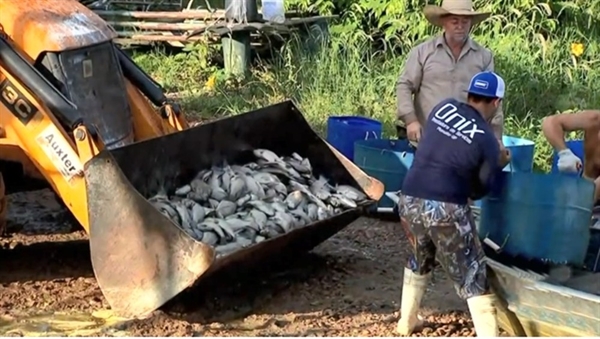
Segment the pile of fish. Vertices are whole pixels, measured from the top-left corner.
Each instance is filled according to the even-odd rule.
[[[368,199],[365,194],[348,185],[330,185],[326,177],[315,178],[310,161],[295,153],[288,157],[280,157],[273,152],[265,149],[255,149],[256,161],[243,165],[231,165],[225,164],[200,171],[190,183],[176,190],[173,197],[161,192],[149,200],[159,211],[179,226],[195,239],[214,247],[218,256],[226,255],[317,221],[327,219],[348,209],[356,208],[358,204]]]

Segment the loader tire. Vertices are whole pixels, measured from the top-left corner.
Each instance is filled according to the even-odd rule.
[[[5,185],[3,179],[1,171],[0,174],[0,236],[3,235],[6,228],[7,220],[7,199]]]

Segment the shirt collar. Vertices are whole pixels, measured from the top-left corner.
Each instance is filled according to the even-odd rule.
[[[437,37],[435,45],[437,46],[435,47],[440,47],[445,46],[449,48],[444,38],[444,34],[442,33]],[[472,37],[468,37],[466,43],[471,50],[477,51],[479,48],[476,44],[471,38]]]
[[[485,120],[482,113],[478,111],[475,107],[472,106],[468,103],[464,102],[460,104],[462,104],[467,108],[469,109],[475,114],[479,116]]]

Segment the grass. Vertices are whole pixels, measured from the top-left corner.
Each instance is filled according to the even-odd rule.
[[[363,115],[382,121],[384,125],[384,136],[393,136],[395,116],[395,82],[403,67],[405,56],[389,48],[384,51],[373,51],[367,39],[349,39],[333,35],[328,46],[315,53],[308,53],[293,43],[283,48],[276,59],[266,62],[259,60],[248,77],[243,80],[229,79],[214,65],[206,61],[215,51],[205,47],[197,48],[186,54],[169,55],[159,52],[136,54],[133,58],[170,92],[181,92],[183,106],[189,114],[202,119],[209,119],[244,112],[291,98],[298,104],[315,129],[323,135],[328,115]],[[504,104],[505,118],[505,134],[536,141],[535,168],[548,171],[551,162],[552,150],[540,133],[540,119],[555,112],[584,108],[600,107],[600,72],[593,57],[598,50],[599,43],[582,41],[574,32],[542,38],[514,31],[506,33],[499,32],[475,35],[475,39],[495,52],[496,71],[507,80],[507,97]],[[571,49],[571,43],[582,43],[584,47],[583,55],[573,56]]]

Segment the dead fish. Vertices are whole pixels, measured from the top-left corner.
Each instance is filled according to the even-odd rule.
[[[253,162],[251,162],[244,165],[244,167],[245,167],[252,171],[255,171],[260,169],[260,167],[257,163]]]
[[[338,185],[334,188],[338,193],[344,196],[349,199],[356,201],[356,202],[361,201],[366,199],[366,195],[361,192],[355,188],[351,186],[347,185]]]
[[[276,176],[275,176],[270,173],[260,171],[253,174],[252,176],[259,184],[266,185],[274,184],[280,181],[279,180]]]
[[[323,200],[328,200],[331,194],[330,191],[327,186],[327,179],[322,176],[320,176],[320,178],[310,184],[310,190],[318,199]]]
[[[284,214],[288,212],[287,207],[283,201],[274,201],[271,203],[271,207],[277,212],[284,213]]]
[[[318,206],[312,203],[311,203],[307,205],[307,214],[308,216],[312,221],[317,220],[318,220]]]
[[[198,172],[195,178],[195,179],[199,179],[207,183],[209,179],[212,174],[212,169],[206,169]]]
[[[294,224],[294,219],[288,214],[284,212],[278,211],[277,211],[274,217],[274,218],[276,222],[286,233],[290,231],[292,228]]]
[[[192,189],[190,185],[185,185],[179,188],[175,191],[175,194],[179,196],[185,197]]]
[[[178,214],[177,212],[171,205],[168,201],[158,201],[154,200],[156,201],[152,201],[152,203],[156,209],[168,218],[171,219],[176,219]]]
[[[191,190],[194,194],[194,196],[198,197],[200,201],[201,200],[205,201],[210,197],[212,192],[212,188],[207,183],[200,179],[194,179],[190,184]]]
[[[229,239],[235,239],[236,237],[236,233],[232,228],[230,224],[225,220],[221,219],[219,219],[217,220],[217,224],[229,237]]]
[[[262,228],[266,225],[268,219],[266,214],[260,210],[258,209],[254,209],[250,210],[250,215],[254,221],[258,224],[258,226]]]
[[[212,219],[206,219],[201,223],[199,224],[199,228],[213,231],[219,238],[219,240],[226,237],[226,235],[222,228],[221,228],[215,220],[215,219],[210,218]]]
[[[251,200],[252,200],[252,196],[251,194],[247,194],[243,196],[236,200],[236,202],[235,202],[238,207],[244,206],[245,204]]]
[[[301,162],[291,159],[285,163],[289,164],[295,171],[302,174],[305,173],[310,173],[311,171],[312,170],[308,167],[307,167]]]
[[[339,201],[339,205],[337,206],[342,206],[350,209],[358,207],[355,201],[351,199],[350,199],[345,196],[341,194],[333,194],[331,198],[333,199],[334,198],[338,200]]]
[[[212,246],[216,245],[219,241],[219,237],[213,232],[208,230],[203,232],[203,235],[201,239],[202,242]]]
[[[235,165],[231,165],[231,167],[234,172],[234,173],[248,175],[252,174],[253,171],[247,167],[245,166]]]
[[[234,173],[233,172],[229,166],[228,166],[224,168],[224,172],[221,177],[221,185],[220,187],[228,193],[230,193],[229,190],[231,182],[231,179]]]
[[[212,171],[212,173],[208,182],[208,183],[212,190],[219,189],[221,188],[221,174],[217,173],[219,172]]]
[[[209,203],[211,208],[215,210],[218,205],[219,203],[220,202],[214,199],[209,199]]]
[[[278,166],[269,166],[265,164],[260,164],[264,166],[261,170],[262,172],[271,174],[276,175],[280,175],[287,178],[294,178],[288,171]]]
[[[242,230],[246,228],[250,228],[252,224],[248,221],[237,218],[230,218],[230,219],[223,220],[230,226],[231,230],[232,230],[237,233]]]
[[[279,182],[273,185],[273,189],[280,195],[284,195],[284,196],[288,194],[288,191],[286,187],[283,183]]]
[[[303,211],[303,210],[298,208],[298,209],[291,210],[290,213],[292,215],[299,218],[302,222],[306,224],[306,225],[311,223],[312,221],[308,214]]]
[[[263,187],[254,179],[252,175],[247,175],[243,177],[243,178],[245,182],[245,185],[248,191],[249,192],[257,196],[258,198],[263,199],[265,196],[265,192]]]
[[[212,188],[210,197],[211,196],[214,199],[218,201],[220,201],[225,199],[228,197],[228,193],[223,189],[220,187],[216,187],[218,188]]]
[[[265,149],[256,149],[253,151],[254,155],[258,158],[261,158],[269,162],[274,162],[282,160],[273,152],[269,150]]]
[[[179,225],[184,228],[191,228],[193,222],[192,217],[188,208],[187,208],[182,204],[174,204],[174,206],[179,216]]]
[[[285,202],[288,208],[291,209],[296,209],[304,199],[303,193],[299,190],[297,190],[292,192],[286,197]]]
[[[227,200],[223,200],[221,201],[220,201],[215,210],[218,217],[224,218],[236,212],[237,207],[236,203]]]
[[[215,247],[215,251],[220,255],[222,256],[235,252],[243,247],[242,246],[242,245],[237,242],[231,242],[231,243],[220,245]]]
[[[240,236],[251,240],[256,238],[258,234],[258,231],[252,228],[246,227],[248,228],[245,228],[239,232],[238,231],[238,236]]]
[[[269,216],[273,216],[275,214],[275,210],[269,205],[264,202],[263,202],[259,200],[255,201],[251,201],[246,204],[248,205],[256,208],[260,211]]]
[[[240,198],[241,196],[245,194],[245,180],[239,175],[234,173],[231,178],[230,180],[229,189],[229,195],[232,200],[236,200]]]
[[[207,209],[192,200],[188,200],[183,202],[185,206],[190,212],[194,224],[197,224],[203,221],[207,213]]]
[[[191,231],[193,234],[194,236],[192,237],[200,242],[203,237],[203,232],[199,229],[195,227],[191,229]]]
[[[265,198],[270,199],[277,197],[278,195],[277,191],[274,190],[276,189],[268,189],[265,193]]]
[[[307,197],[307,198],[313,202],[318,206],[323,208],[327,208],[324,202],[313,194],[307,187],[296,182],[292,180],[290,180],[290,185],[293,189],[302,191]]]
[[[253,244],[253,242],[251,239],[244,237],[237,237],[236,242],[243,248],[247,247]]]
[[[329,214],[326,208],[318,207],[317,213],[318,217],[318,220],[324,220],[328,218],[329,216]]]

